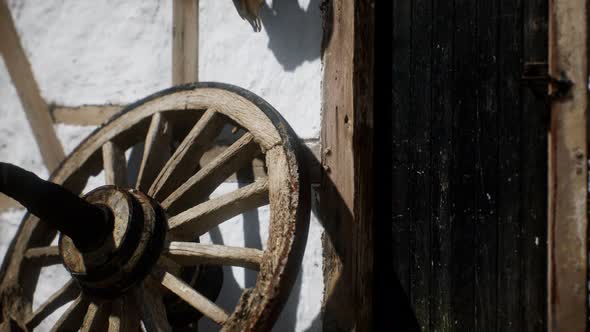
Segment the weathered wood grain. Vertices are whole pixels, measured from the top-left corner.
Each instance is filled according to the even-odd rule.
[[[292,131],[269,105],[249,92],[232,86],[212,83],[181,86],[165,91],[134,104],[117,118],[111,120],[82,143],[51,177],[52,182],[61,183],[78,194],[89,177],[97,174],[103,169],[102,146],[111,141],[123,150],[131,147],[144,140],[149,129],[151,117],[158,112],[170,112],[174,121],[196,120],[208,109],[215,109],[226,120],[252,135],[254,141],[266,155],[264,163],[269,179],[261,178],[251,185],[233,193],[238,200],[232,200],[232,193],[219,197],[208,216],[213,219],[230,217],[270,201],[270,224],[268,245],[259,264],[260,268],[257,285],[244,294],[233,314],[227,318],[221,329],[228,331],[235,330],[254,331],[270,329],[278,316],[296,277],[301,262],[309,218],[309,207],[310,190],[308,180],[298,158],[298,144]],[[4,318],[9,317],[22,325],[32,316],[30,309],[40,266],[31,266],[25,256],[26,250],[33,248],[32,256],[38,256],[34,249],[50,245],[55,236],[55,231],[48,229],[33,216],[28,216],[25,220],[9,250],[9,254],[2,268],[2,302]],[[151,295],[150,299],[142,298],[135,302],[138,307],[144,306],[141,316],[149,321],[144,321],[147,330],[169,330],[160,290],[150,286],[146,294]],[[80,327],[87,312],[89,301],[81,296],[62,318],[55,328],[71,330]],[[121,329],[122,321],[113,314],[109,319],[112,330]],[[222,207],[224,198],[230,206],[231,216],[215,210]],[[182,123],[183,135],[190,130],[190,125]],[[203,140],[203,144],[211,144],[215,140]],[[231,210],[236,206],[241,206],[241,210]],[[180,141],[184,137],[178,136],[174,141]],[[199,164],[190,164],[198,170]],[[178,113],[187,114],[177,118]]]
[[[58,264],[62,263],[61,257],[59,254],[59,250],[57,246],[48,246],[42,247],[31,248],[26,251],[24,256],[28,260],[33,264],[37,264],[41,266],[46,266]]]
[[[455,45],[453,62],[454,66],[454,80],[452,88],[456,93],[452,103],[454,112],[453,117],[453,129],[455,137],[452,157],[451,186],[457,189],[455,194],[451,228],[451,272],[453,276],[451,283],[451,314],[454,324],[453,328],[459,331],[471,331],[476,329],[475,320],[476,309],[474,304],[475,300],[474,284],[475,280],[475,257],[474,252],[478,246],[472,240],[475,234],[475,223],[477,219],[477,208],[479,191],[478,163],[476,149],[479,129],[476,104],[477,91],[474,87],[479,83],[473,73],[472,68],[478,65],[478,50],[476,40],[477,9],[475,2],[467,0],[456,0],[455,5],[454,35]]]
[[[522,7],[522,1],[516,1],[504,0],[499,3],[499,32],[498,73],[501,84],[498,88],[499,103],[498,126],[498,178],[497,191],[498,238],[497,261],[498,266],[497,287],[498,300],[497,309],[497,328],[523,330],[528,323],[522,312],[523,301],[520,296],[515,296],[524,288],[522,270],[516,266],[522,266],[522,255],[521,248],[526,234],[522,234],[521,218],[522,214],[520,202],[521,192],[522,174],[527,171],[521,168],[521,128],[527,125],[526,119],[522,119],[522,110],[521,91],[518,84],[520,77],[516,73],[521,70],[522,45],[520,33],[515,31],[522,31],[522,18],[520,14]]]
[[[199,16],[199,0],[173,0],[172,61],[172,80],[174,85],[194,82],[198,82],[198,62]]]
[[[200,157],[218,134],[222,128],[223,124],[223,120],[221,115],[213,109],[208,109],[202,116],[174,152],[152,185],[149,189],[150,196],[157,198],[163,198],[169,195],[191,176],[192,176],[197,168]]]
[[[151,123],[145,138],[143,154],[135,188],[144,192],[148,190],[172,154],[171,147],[172,135],[171,133],[172,129],[170,123],[163,117],[162,113],[157,113],[152,116]]]
[[[181,298],[193,307],[218,324],[223,324],[228,319],[228,315],[224,310],[196,291],[183,281],[170,273],[161,270],[159,271],[154,271],[151,276],[162,285]]]
[[[258,249],[248,248],[232,247],[221,245],[213,245],[190,242],[172,242],[164,249],[164,253],[175,261],[186,266],[205,264],[236,266],[245,267],[254,270],[258,270],[263,256],[263,251]]]
[[[321,151],[319,140],[313,139],[314,140],[305,141],[305,148],[307,151],[308,158],[304,158],[305,166],[308,171],[310,177],[310,181],[314,184],[319,184],[321,176]],[[205,165],[211,162],[227,149],[227,143],[218,143],[202,155],[201,163]],[[266,172],[264,162],[257,157],[253,161],[252,166],[255,178],[266,177]],[[224,182],[237,182],[238,180],[235,174],[231,174]]]
[[[327,17],[323,56],[324,71],[322,108],[323,112],[321,140],[324,148],[322,162],[324,170],[321,186],[321,219],[325,221],[324,252],[324,304],[323,327],[324,331],[343,330],[372,330],[373,262],[372,174],[373,152],[373,94],[374,0],[357,1],[331,1],[327,3],[329,13]]]
[[[296,165],[294,151],[278,145],[266,152],[266,163],[268,167],[268,197],[270,208],[270,223],[268,240],[257,278],[256,287],[245,291],[235,310],[223,327],[223,331],[229,331],[245,329],[252,331],[270,330],[280,313],[280,309],[287,299],[273,294],[278,294],[292,288],[299,266],[295,264],[283,264],[287,252],[289,252],[291,262],[301,262],[305,240],[301,235],[306,233],[308,225],[307,220],[309,211],[305,205],[310,193],[310,188],[299,185],[301,179],[305,179],[303,171]],[[254,321],[248,322],[246,317],[240,317],[237,313],[247,310],[250,317],[261,317]],[[297,196],[290,195],[290,188],[300,187],[301,193]],[[289,172],[280,171],[289,168]],[[277,256],[276,252],[284,253]]]
[[[588,273],[588,170],[587,143],[588,71],[588,0],[572,0],[570,1],[550,1],[549,74],[557,78],[567,78],[574,83],[566,98],[555,99],[551,105],[551,134],[550,138],[551,170],[549,177],[550,212],[549,219],[549,314],[547,327],[551,331],[586,331],[588,324],[588,291],[587,287]]]
[[[104,123],[123,109],[123,106],[119,105],[110,105],[88,105],[74,106],[54,105],[50,105],[50,113],[52,118],[55,123],[60,123],[72,125],[87,126],[97,126]]]
[[[239,139],[212,160],[204,165],[196,174],[192,176],[164,200],[160,204],[166,209],[180,211],[191,207],[190,203],[198,202],[209,196],[217,187],[221,183],[231,175],[252,161],[255,156],[260,153],[260,149],[254,141],[253,137],[250,133],[246,133]]]
[[[127,166],[124,151],[111,141],[109,141],[102,146],[102,154],[105,182],[108,185],[115,185],[121,187],[127,187]]]
[[[394,79],[392,79],[391,114],[391,131],[392,163],[391,167],[392,177],[392,191],[391,212],[393,216],[391,225],[393,254],[392,263],[402,289],[405,294],[409,294],[410,284],[410,237],[409,184],[411,161],[409,157],[411,142],[409,138],[411,130],[409,122],[410,108],[410,90],[412,73],[411,69],[411,20],[412,16],[411,1],[395,1],[392,5],[392,11],[389,15],[394,15],[392,30],[392,44],[399,45],[392,53],[391,63]]]
[[[265,178],[256,181],[252,184],[238,189],[232,192],[207,201],[177,215],[171,217],[168,221],[169,230],[175,235],[186,234],[190,234],[193,236],[203,234],[213,227],[224,221],[245,211],[268,204],[268,182]]]
[[[409,170],[410,176],[406,179],[410,197],[422,197],[422,199],[409,201],[410,227],[411,246],[410,263],[410,272],[411,278],[409,287],[410,299],[419,322],[430,322],[430,303],[429,295],[430,291],[431,257],[431,229],[430,225],[432,205],[430,193],[432,182],[430,162],[431,156],[431,122],[425,120],[431,118],[432,110],[432,91],[422,87],[432,85],[432,48],[423,46],[432,44],[432,32],[433,2],[428,0],[418,0],[412,2],[411,8],[412,36],[410,48],[412,74],[409,87],[410,95],[410,105],[408,119],[411,129],[409,137],[410,143],[409,155],[413,162]],[[420,326],[423,332],[431,331],[428,323]]]
[[[544,1],[438,2],[394,1],[388,15],[392,21],[393,44],[390,75],[381,74],[388,63],[381,60],[379,74],[392,81],[387,107],[391,115],[375,117],[377,124],[390,117],[391,141],[380,144],[379,152],[389,150],[394,158],[390,169],[393,188],[388,214],[391,218],[393,265],[397,273],[389,278],[401,284],[402,289],[391,306],[397,311],[406,311],[405,296],[409,303],[409,330],[542,330],[546,323],[545,275],[547,254],[544,249],[546,205],[544,196],[547,178],[547,123],[542,121],[548,100],[534,97],[521,77],[523,62],[546,62],[547,14]],[[382,45],[391,37],[384,33],[375,45]],[[379,153],[379,162],[386,160],[387,152]],[[419,323],[413,327],[413,318]]]
[[[453,86],[454,21],[446,19],[454,15],[454,3],[446,1],[435,1],[433,11],[438,14],[433,16],[432,45],[436,45],[432,50],[432,78],[431,149],[432,182],[431,195],[432,212],[431,221],[431,257],[432,261],[430,302],[431,312],[429,324],[432,330],[451,331],[454,323],[450,314],[452,294],[450,290],[452,277],[451,270],[451,212],[450,207],[454,188],[450,187],[453,147],[453,106],[454,90],[448,87]],[[403,182],[403,178],[399,177],[397,181],[400,186]],[[407,32],[399,32],[408,38]],[[400,196],[393,196],[393,201],[397,200]],[[410,196],[403,200],[413,200]],[[410,239],[400,239],[400,241],[410,241]],[[407,132],[412,128],[405,128]],[[398,140],[404,139],[400,136]]]
[[[479,133],[476,137],[474,149],[477,153],[475,158],[476,162],[475,173],[481,175],[476,186],[477,194],[475,194],[477,209],[474,215],[475,219],[474,235],[476,247],[474,283],[475,327],[479,331],[498,331],[497,325],[499,320],[497,316],[498,297],[497,284],[498,268],[497,259],[493,253],[497,251],[498,235],[498,215],[496,211],[499,193],[498,189],[499,175],[497,169],[499,158],[497,144],[498,130],[498,91],[497,87],[501,79],[496,73],[500,70],[498,52],[505,52],[499,48],[498,37],[498,18],[494,15],[479,15],[476,21],[477,33],[475,37],[477,41],[477,66],[478,70],[477,81],[475,120]],[[476,7],[477,13],[497,13],[500,5],[495,1],[479,1]],[[507,325],[499,329],[511,329]]]
[[[77,169],[77,165],[81,165],[92,160],[98,148],[108,141],[116,137],[119,145],[126,148],[133,146],[133,141],[142,130],[149,125],[148,117],[158,112],[175,109],[199,110],[214,109],[236,122],[253,134],[257,143],[265,150],[281,143],[281,138],[277,130],[264,113],[251,101],[233,92],[218,88],[210,87],[204,87],[193,89],[188,89],[170,92],[157,98],[138,105],[133,112],[124,113],[115,121],[107,123],[102,129],[100,133],[83,142],[73,155],[62,167],[62,171],[51,180],[60,184],[73,175]],[[190,173],[184,180],[194,173]],[[162,185],[158,184],[158,188]]]
[[[526,119],[526,125],[520,128],[522,132],[521,167],[524,171],[522,175],[521,202],[522,233],[528,235],[528,239],[522,242],[523,293],[524,316],[526,321],[525,331],[547,331],[547,275],[548,267],[547,260],[548,198],[548,157],[547,136],[549,121],[549,106],[546,100],[538,97],[532,89],[528,88],[524,91],[522,99],[523,107],[522,119]],[[524,6],[523,29],[523,62],[546,62],[548,54],[548,9],[549,1],[543,0],[530,0],[522,2]]]

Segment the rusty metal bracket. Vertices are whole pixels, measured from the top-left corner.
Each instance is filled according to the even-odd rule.
[[[548,62],[527,62],[524,64],[523,73],[521,79],[526,82],[536,96],[542,98],[547,98],[551,100],[559,99],[569,97],[573,83],[563,72],[560,78],[556,78],[548,74]],[[550,91],[547,87],[551,87]]]

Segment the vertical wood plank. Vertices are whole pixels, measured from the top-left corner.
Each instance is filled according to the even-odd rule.
[[[392,156],[392,216],[393,264],[402,288],[406,295],[410,298],[410,235],[409,192],[408,177],[410,173],[410,146],[409,133],[410,95],[411,73],[410,69],[411,45],[411,0],[401,0],[393,2],[393,44],[392,63],[393,71],[392,94]]]
[[[324,275],[323,323],[322,330],[327,331],[353,330],[355,315],[352,295],[351,266],[351,230],[353,219],[353,200],[354,186],[352,181],[354,169],[352,142],[354,115],[352,86],[354,45],[354,3],[345,1],[333,1],[329,3],[331,7],[326,24],[328,30],[325,34],[323,55],[324,73],[323,85],[322,118],[321,140],[323,144],[322,163],[324,167],[320,184],[321,218],[324,223],[324,233],[322,238]],[[343,286],[349,284],[348,290]]]
[[[497,245],[498,241],[497,226],[497,201],[498,193],[497,189],[498,177],[497,169],[498,165],[498,89],[499,83],[498,76],[499,68],[497,63],[498,55],[498,16],[499,10],[497,1],[477,1],[477,8],[478,13],[476,42],[478,55],[477,77],[477,103],[475,113],[475,136],[477,143],[475,147],[476,161],[475,167],[476,175],[477,191],[474,195],[477,205],[474,234],[475,264],[474,287],[475,327],[476,331],[497,331],[496,321],[497,293]]]
[[[453,103],[454,111],[452,129],[454,133],[454,151],[452,161],[453,165],[451,181],[451,186],[455,189],[452,201],[451,214],[451,244],[452,248],[451,271],[452,275],[451,286],[452,297],[451,312],[453,319],[453,329],[459,331],[476,331],[475,320],[474,277],[475,269],[475,251],[474,234],[478,207],[477,196],[480,190],[479,178],[477,146],[479,142],[477,123],[478,110],[477,105],[477,77],[474,70],[478,63],[478,53],[476,37],[477,29],[477,13],[476,2],[469,0],[455,0],[454,51],[454,80],[452,88],[455,92]]]
[[[188,83],[198,81],[198,40],[199,22],[198,18],[199,12],[199,0],[173,0],[173,31],[172,54],[172,73],[173,85]]]
[[[498,61],[500,70],[499,103],[499,161],[498,172],[499,176],[498,189],[498,234],[499,238],[498,249],[498,311],[497,326],[499,330],[515,330],[522,331],[527,323],[524,319],[522,301],[523,280],[521,267],[522,261],[522,248],[521,243],[523,237],[521,223],[522,212],[520,203],[521,191],[521,132],[526,120],[522,118],[522,110],[520,80],[522,49],[522,0],[500,0],[499,30],[499,50]]]
[[[401,126],[398,115],[403,112],[399,107],[393,108],[394,102],[393,93],[403,87],[393,73],[404,69],[393,61],[394,55],[405,54],[404,49],[397,47],[398,43],[393,39],[396,32],[396,38],[400,38],[399,27],[394,32],[394,23],[401,21],[391,17],[396,14],[402,1],[376,1],[375,6],[375,35],[374,120],[374,152],[373,157],[374,175],[377,180],[375,188],[374,207],[375,260],[374,269],[375,278],[373,304],[374,327],[389,326],[393,323],[391,313],[395,312],[395,328],[400,331],[419,331],[419,326],[408,297],[401,284],[402,269],[398,269],[400,260],[403,259],[407,268],[409,259],[408,236],[399,236],[393,242],[393,232],[399,223],[408,214],[400,207],[406,204],[407,182],[401,182],[404,178],[399,171],[407,170],[407,160],[399,149],[391,148],[406,144],[394,132],[399,133],[403,128],[407,132],[409,128]],[[398,245],[405,239],[406,246],[401,251]],[[408,286],[409,275],[407,273],[402,275]],[[398,160],[405,160],[405,166],[400,168]],[[405,43],[405,48],[410,47],[409,43]],[[394,191],[404,193],[394,195]],[[403,94],[407,101],[408,94]],[[394,206],[396,212],[392,214]],[[398,204],[401,200],[405,203]]]
[[[522,127],[523,138],[521,143],[522,181],[521,203],[522,209],[521,219],[524,237],[522,241],[524,295],[522,296],[526,323],[523,331],[546,331],[547,291],[547,213],[548,143],[547,134],[548,130],[549,110],[547,102],[544,98],[535,95],[531,89],[526,87],[523,91],[523,112],[522,118],[526,125]],[[524,2],[523,15],[523,50],[524,62],[547,62],[548,50],[548,0],[530,0]]]
[[[50,115],[48,106],[42,97],[31,67],[21,43],[10,12],[5,0],[0,0],[0,41],[0,55],[1,53],[31,127],[34,136],[45,164],[50,173],[58,166],[65,157],[63,149],[53,127],[53,122]]]
[[[353,296],[357,309],[355,329],[359,331],[372,331],[374,318],[372,303],[374,288],[374,253],[375,247],[374,240],[374,173],[373,156],[375,152],[374,147],[374,70],[375,0],[355,1],[354,57],[353,70],[354,113],[352,126],[353,130],[354,178],[354,215],[354,227],[352,231],[353,242],[352,279],[354,287]]]
[[[323,91],[323,113],[321,138],[325,149],[321,159],[324,166],[320,192],[321,202],[320,212],[325,227],[324,242],[324,331],[356,330],[363,331],[372,330],[373,260],[372,176],[373,136],[373,69],[374,0],[350,1],[337,0],[329,3],[331,15],[327,19],[328,38],[324,40],[325,44],[323,55],[324,70]]]
[[[549,319],[548,330],[553,331],[585,331],[587,327],[587,306],[588,302],[587,281],[588,250],[587,205],[588,188],[587,175],[587,116],[588,98],[587,83],[588,31],[587,0],[557,1],[553,0],[549,2],[550,8],[550,36],[549,43],[550,74],[557,78],[565,76],[574,83],[567,98],[554,99],[551,106],[551,148],[550,201],[552,209],[549,219],[550,242],[549,247],[550,266],[549,271]]]
[[[451,230],[450,215],[452,192],[450,173],[453,150],[453,133],[452,129],[453,113],[453,91],[449,86],[454,86],[453,63],[454,46],[453,41],[454,21],[450,18],[454,17],[454,1],[434,1],[433,33],[432,54],[432,110],[431,147],[432,183],[431,200],[432,206],[431,255],[432,263],[431,286],[431,330],[450,331],[454,324],[451,314],[451,256]]]
[[[432,2],[431,18],[426,17],[422,1],[400,1],[393,2],[392,124],[390,147],[393,155],[391,208],[394,266],[403,282],[422,330],[452,331],[475,330],[542,330],[546,316],[543,306],[545,255],[542,251],[545,224],[541,222],[546,208],[543,188],[546,184],[546,126],[542,119],[543,99],[528,100],[521,78],[522,65],[528,53],[538,55],[532,61],[544,61],[542,35],[546,28],[540,1],[526,6],[536,6],[529,15],[532,28],[523,30],[525,5],[522,1],[468,1]],[[430,272],[426,273],[418,266],[428,254],[430,258]],[[430,47],[431,64],[422,62],[428,51],[420,48]],[[420,289],[424,272],[430,279],[429,284]],[[429,146],[420,135],[430,131]],[[429,182],[429,196],[425,199],[423,187]],[[423,209],[430,209],[430,220],[424,217]],[[430,45],[424,38],[430,30],[432,38]],[[423,157],[429,151],[430,159],[426,165]],[[431,101],[430,116],[425,111]],[[424,172],[430,179],[420,179]],[[432,28],[425,24],[430,19]],[[430,65],[430,76],[425,75]],[[527,37],[532,41],[525,46]]]
[[[421,198],[409,200],[411,249],[410,270],[411,279],[410,284],[411,301],[415,311],[416,317],[421,324],[421,331],[426,332],[430,330],[430,288],[431,258],[430,252],[431,224],[431,203],[430,199],[431,181],[430,152],[431,122],[431,80],[432,20],[433,16],[431,0],[417,0],[412,2],[411,23],[411,48],[410,69],[412,73],[410,83],[410,127],[412,131],[410,137],[410,150],[411,166],[409,170],[409,176],[405,181],[409,183],[411,197]]]

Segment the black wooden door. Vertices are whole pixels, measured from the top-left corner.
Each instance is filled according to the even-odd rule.
[[[547,61],[547,0],[395,0],[377,2],[376,61],[376,130],[381,149],[390,149],[391,161],[380,168],[381,182],[385,178],[391,182],[393,190],[378,202],[381,209],[387,209],[388,218],[379,221],[378,229],[389,231],[388,235],[378,234],[377,240],[389,239],[390,247],[380,244],[376,263],[389,259],[393,264],[394,276],[388,281],[399,284],[400,292],[394,301],[408,301],[409,312],[423,331],[540,331],[546,328],[547,210],[547,103],[533,94],[521,77],[525,63]],[[392,311],[389,320],[399,316],[401,311]]]

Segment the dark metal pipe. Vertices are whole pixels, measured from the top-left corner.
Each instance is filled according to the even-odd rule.
[[[68,236],[73,240],[77,248],[82,252],[87,252],[100,247],[113,228],[112,214],[108,208],[91,204],[59,185],[43,180],[32,173],[14,165],[0,162],[0,191],[19,202],[33,214]]]

